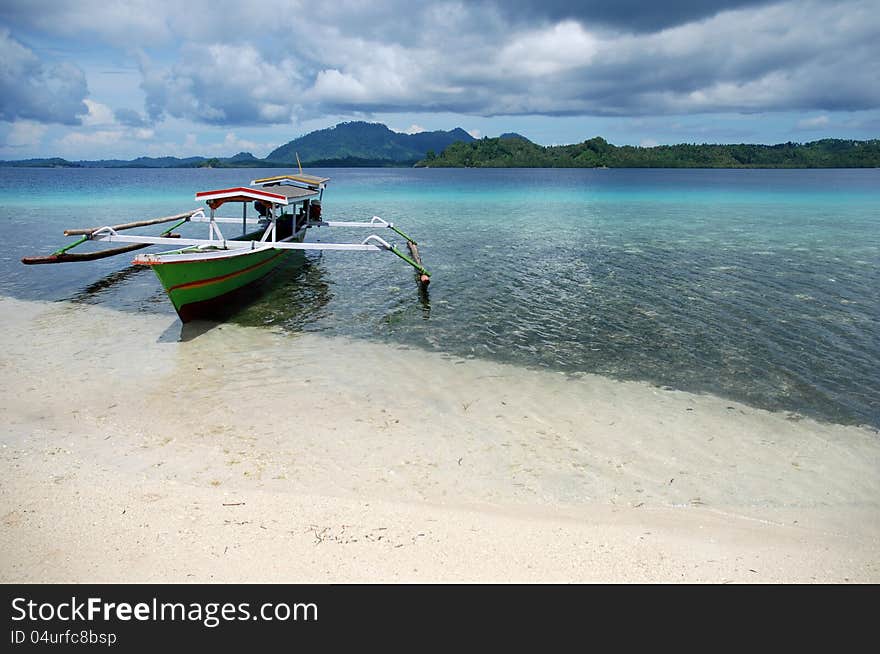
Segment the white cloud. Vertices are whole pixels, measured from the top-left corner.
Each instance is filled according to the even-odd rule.
[[[513,41],[504,47],[497,58],[496,63],[505,74],[515,76],[540,76],[553,75],[569,70],[588,66],[599,50],[599,40],[574,21],[565,21],[551,27],[524,33],[514,37]]]
[[[337,102],[362,102],[368,99],[369,95],[368,87],[349,74],[344,74],[336,69],[326,69],[320,71],[310,92],[313,97],[322,101]]]
[[[407,134],[411,134],[409,135],[420,133],[427,131],[423,126],[413,123],[407,128],[403,129],[392,127],[388,127],[393,131],[400,133]]]
[[[241,152],[249,152],[256,157],[264,157],[270,150],[274,149],[280,144],[276,141],[261,142],[239,137],[235,132],[226,132],[221,139],[212,142],[200,141],[199,136],[194,133],[187,133],[182,140],[169,140],[165,138],[161,140],[153,140],[146,147],[146,153],[150,156],[165,156],[188,157],[195,156],[218,157],[229,157]]]
[[[55,146],[60,155],[73,160],[96,158],[126,158],[133,153],[140,154],[143,148],[155,138],[155,130],[147,128],[130,128],[117,125],[100,129],[81,129],[69,132],[55,140]]]
[[[826,115],[821,115],[810,118],[806,118],[797,122],[796,127],[799,129],[807,130],[814,129],[820,129],[826,127],[830,124],[830,118]]]
[[[240,152],[249,152],[253,153],[254,150],[262,149],[264,146],[256,142],[239,138],[234,132],[230,132],[225,135],[223,145],[224,151],[230,156]]]
[[[117,129],[112,130],[78,131],[69,132],[57,140],[57,144],[66,152],[76,152],[80,149],[90,150],[97,146],[105,147],[109,145],[117,144],[123,138],[123,130]]]
[[[37,146],[41,143],[42,139],[48,128],[46,125],[28,120],[18,120],[13,123],[5,141],[5,146],[14,148],[25,147],[32,147]]]
[[[471,130],[466,130],[468,134],[472,136],[474,139],[478,139],[482,137],[482,132],[478,129],[469,129]]]
[[[116,120],[113,112],[107,105],[88,99],[84,99],[84,103],[88,110],[85,116],[82,117],[81,121],[83,126],[99,126],[116,125]]]
[[[660,143],[656,140],[651,138],[645,138],[639,142],[640,147],[648,148],[657,146]]]

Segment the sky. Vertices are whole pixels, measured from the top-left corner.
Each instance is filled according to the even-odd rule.
[[[880,0],[603,0],[572,2],[553,0],[490,0],[422,2],[418,0],[333,0],[324,4],[294,0],[0,0],[0,159],[58,156],[73,160],[151,156],[230,156],[244,150],[263,158],[276,147],[306,133],[352,119],[380,122],[401,133],[462,127],[477,138],[515,131],[543,145],[576,143],[598,135],[615,144],[805,142],[830,137],[859,139],[880,138]]]

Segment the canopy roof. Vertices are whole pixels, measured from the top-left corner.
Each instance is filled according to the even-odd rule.
[[[288,174],[252,180],[251,184],[257,185],[258,184],[262,185],[285,182],[292,182],[301,184],[318,189],[325,185],[331,178],[319,177],[301,173],[297,174]]]
[[[197,192],[194,199],[206,201],[208,205],[215,209],[226,202],[248,202],[257,200],[276,205],[287,205],[292,201],[309,198],[318,195],[317,191],[301,187],[277,185],[262,189],[243,187],[238,187],[209,191]]]

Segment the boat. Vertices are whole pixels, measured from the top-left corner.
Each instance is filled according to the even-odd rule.
[[[294,251],[391,252],[415,269],[420,288],[424,290],[430,282],[430,274],[422,264],[417,242],[392,223],[374,215],[369,221],[327,221],[322,214],[323,193],[330,179],[306,174],[301,172],[252,180],[249,185],[197,192],[194,198],[207,206],[176,215],[110,226],[65,230],[67,236],[81,236],[79,240],[48,255],[22,258],[24,264],[39,264],[94,260],[156,245],[174,245],[172,250],[136,255],[132,264],[151,267],[164,288],[182,322],[211,317],[224,309],[234,296],[274,270]],[[388,229],[405,238],[409,256],[374,232],[358,243],[307,242],[308,230],[331,227]],[[208,228],[207,238],[186,238],[173,232],[186,223],[206,223]],[[72,249],[88,240],[124,244],[118,247],[86,253],[71,253]],[[120,234],[125,230],[168,222],[176,223],[156,236]],[[240,216],[219,216],[218,210],[241,204]],[[241,233],[233,237],[225,236],[240,228]]]

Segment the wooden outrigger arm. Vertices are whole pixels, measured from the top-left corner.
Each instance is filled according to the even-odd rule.
[[[357,222],[335,221],[319,222],[314,224],[329,226],[352,227],[387,227],[404,238],[411,253],[410,258],[380,238],[383,244],[383,248],[397,255],[409,264],[416,270],[419,283],[422,287],[426,287],[430,282],[430,273],[424,268],[418,248],[418,243],[412,238],[394,225],[374,215],[369,223]]]
[[[187,221],[195,215],[204,211],[201,209],[194,210],[169,216],[146,220],[132,222],[111,226],[113,230],[119,231],[158,224],[175,221]],[[99,227],[64,230],[64,236],[85,235],[89,235],[104,228],[106,226],[97,226]]]
[[[71,249],[91,239],[94,234],[105,228],[101,227],[79,229],[71,229],[63,231],[66,236],[81,235],[80,239],[75,242],[61,248],[49,255],[24,257],[20,260],[24,264],[30,265],[88,261],[105,258],[148,247],[151,243],[139,243],[87,253],[68,253]],[[174,221],[178,221],[175,225],[162,232],[159,236],[167,238],[177,238],[177,235],[172,234],[173,230],[189,220],[196,214],[201,213],[202,209],[197,209],[188,212],[149,220],[126,223],[111,227],[114,231],[129,229]]]
[[[30,265],[96,260],[156,245],[193,246],[209,246],[227,250],[232,249],[252,249],[269,246],[275,249],[294,250],[388,251],[398,256],[416,270],[420,284],[424,287],[430,282],[430,274],[422,264],[416,241],[390,223],[374,215],[369,222],[341,221],[310,221],[308,227],[328,226],[333,227],[388,228],[406,239],[412,257],[408,256],[391,244],[373,233],[360,243],[324,243],[273,241],[263,240],[270,234],[271,224],[262,240],[227,240],[222,237],[207,239],[182,238],[177,234],[172,234],[173,230],[187,222],[207,222],[212,223],[239,222],[239,219],[207,217],[201,208],[191,211],[164,217],[109,226],[64,230],[66,236],[82,236],[79,240],[59,249],[47,256],[22,257],[22,263]],[[88,253],[68,253],[71,249],[89,240],[128,244],[122,246]],[[124,230],[164,223],[178,221],[157,236],[138,235],[128,236],[117,233]],[[142,255],[142,259],[147,262],[163,255]]]

